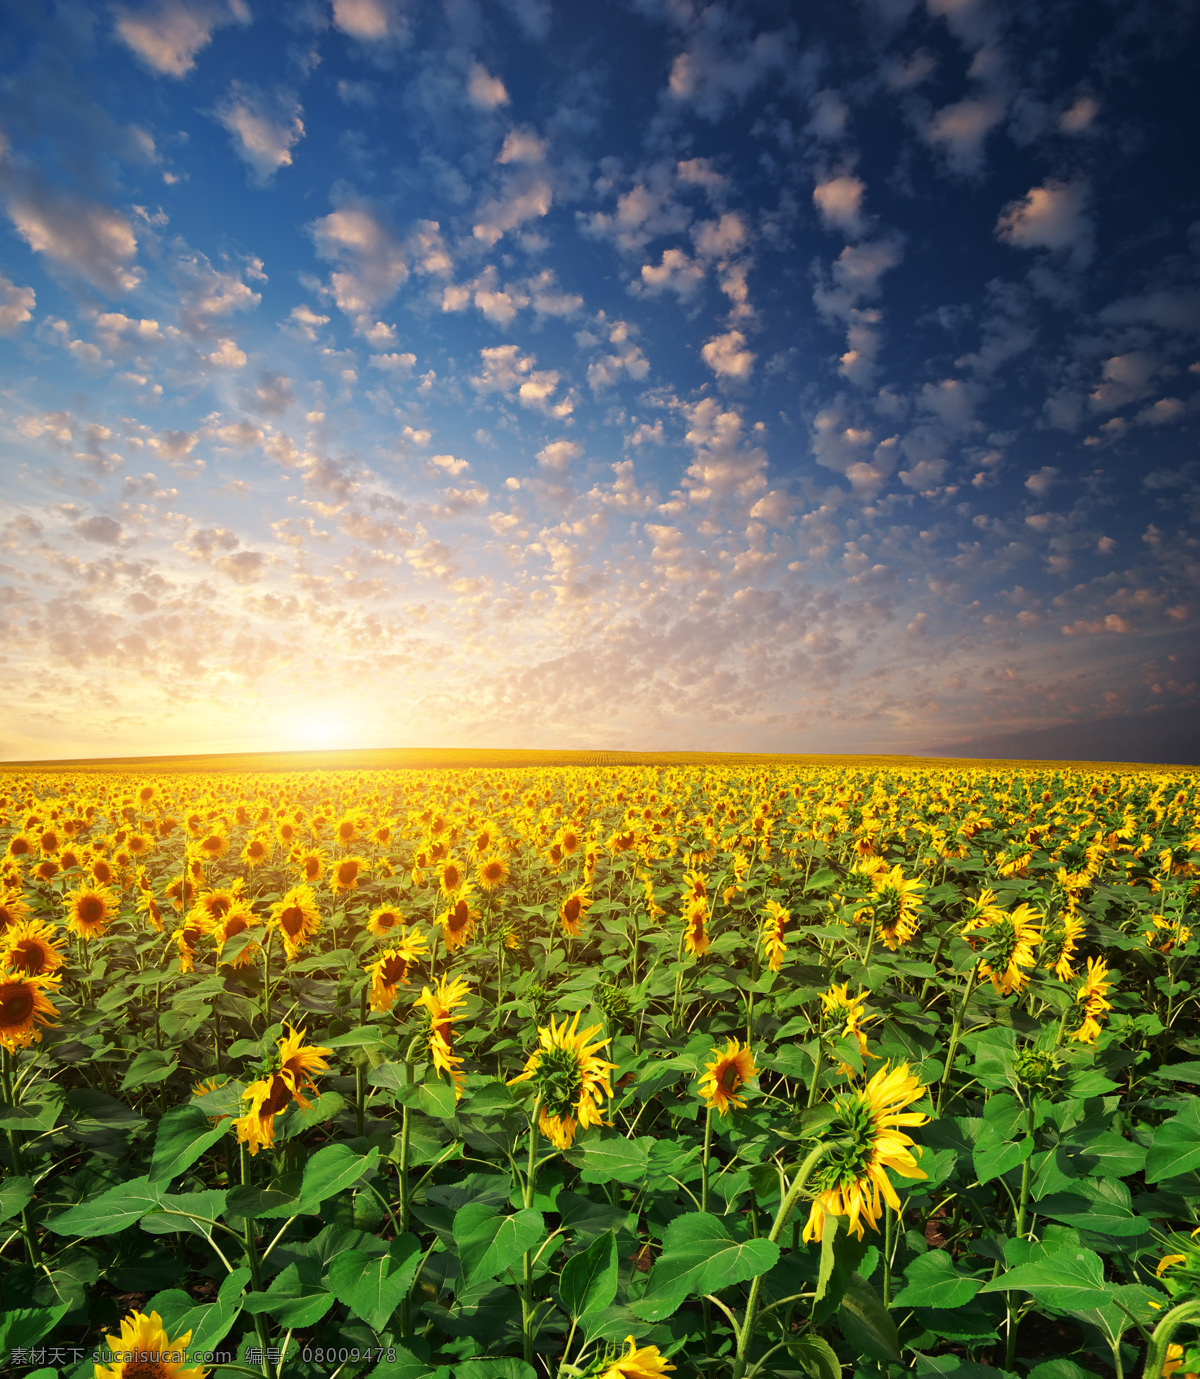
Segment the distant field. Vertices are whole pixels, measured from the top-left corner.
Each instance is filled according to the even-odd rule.
[[[397,748],[255,753],[225,753],[170,756],[57,759],[0,762],[0,771],[81,770],[122,773],[129,771],[241,771],[254,772],[367,769],[371,770],[580,766],[715,766],[909,768],[976,770],[1014,769],[1122,771],[1169,771],[1194,769],[1183,764],[1172,766],[1091,761],[1060,761],[840,754],[787,754],[685,751],[658,752],[467,748]]]

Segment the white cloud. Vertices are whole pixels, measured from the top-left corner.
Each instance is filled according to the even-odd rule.
[[[813,199],[827,228],[839,229],[854,238],[864,233],[865,226],[862,211],[862,201],[866,186],[857,176],[839,175],[818,183],[813,191]]]
[[[0,273],[0,335],[13,335],[22,325],[30,320],[36,300],[34,289],[27,287],[19,287]]]
[[[530,163],[540,164],[545,161],[549,141],[538,136],[531,130],[523,128],[514,128],[508,132],[496,161],[501,164]]]
[[[82,278],[110,296],[131,290],[140,280],[140,272],[129,265],[137,254],[137,240],[130,220],[112,207],[56,190],[33,175],[10,174],[4,178],[8,215],[20,235],[34,251],[45,255],[54,265]]]
[[[232,338],[222,338],[218,343],[218,348],[204,356],[215,367],[238,369],[244,366],[247,361],[247,357]]]
[[[404,375],[411,373],[416,363],[416,355],[410,352],[373,354],[370,358],[371,365],[376,368],[388,372]]]
[[[1017,247],[1029,249],[1044,248],[1065,254],[1079,267],[1084,267],[1091,260],[1093,235],[1092,224],[1086,210],[1088,191],[1083,184],[1050,183],[1043,186],[1031,188],[1023,199],[1009,203],[1001,213],[994,231],[998,238]]]
[[[564,439],[548,443],[536,455],[540,469],[557,477],[561,477],[569,471],[571,462],[583,453],[583,446],[574,441]]]
[[[133,13],[122,5],[114,8],[117,34],[147,66],[159,73],[181,78],[194,67],[197,53],[209,44],[216,28],[233,22],[250,23],[250,15],[242,0],[232,0],[226,5],[204,0],[162,0],[157,4]]]
[[[1005,103],[997,94],[990,93],[968,98],[943,108],[933,115],[922,131],[924,139],[942,154],[953,171],[963,175],[977,174],[982,166],[983,149],[987,136],[1002,120],[1005,112]]]
[[[1093,132],[1094,123],[1100,109],[1100,103],[1094,96],[1085,93],[1078,96],[1071,106],[1066,109],[1059,115],[1057,124],[1060,131],[1071,136]]]
[[[364,42],[375,43],[407,39],[408,34],[408,21],[398,0],[333,0],[332,15],[334,26],[348,36]]]
[[[597,212],[586,218],[580,214],[581,228],[590,236],[609,240],[625,253],[639,253],[652,238],[680,233],[686,229],[691,217],[689,209],[672,198],[671,169],[657,164],[628,191],[620,195],[614,213]]]
[[[288,320],[292,328],[310,342],[315,342],[317,329],[329,323],[330,318],[315,312],[305,304],[300,304],[291,310]]]
[[[549,0],[501,0],[502,5],[508,10],[526,38],[536,42],[542,41],[548,36],[551,22],[551,8]]]
[[[299,102],[290,93],[280,92],[270,95],[235,81],[216,112],[218,120],[232,136],[235,151],[251,168],[257,186],[265,186],[280,167],[292,165],[292,148],[305,134]]]
[[[710,159],[701,157],[678,161],[676,171],[678,179],[682,184],[702,188],[711,201],[719,201],[729,186],[729,179],[714,168]]]
[[[1038,471],[1028,477],[1025,482],[1025,487],[1039,497],[1045,497],[1053,486],[1060,476],[1060,470],[1053,466],[1042,466]]]
[[[114,545],[119,543],[123,534],[121,524],[112,518],[101,515],[96,515],[74,523],[74,530],[86,540],[99,544]]]
[[[528,279],[526,285],[534,311],[538,316],[564,318],[576,314],[583,306],[582,296],[564,291],[559,287],[553,269],[544,269],[537,277]]]
[[[203,334],[212,328],[217,320],[238,311],[258,306],[262,295],[253,290],[235,270],[215,270],[205,255],[195,252],[177,259],[173,269],[173,275],[179,287],[179,316],[181,325],[191,334]],[[264,275],[256,261],[251,261],[247,270],[260,278]]]
[[[1164,397],[1138,413],[1135,419],[1139,423],[1157,426],[1172,423],[1186,414],[1189,409],[1183,400],[1175,397]]]
[[[323,258],[340,266],[331,274],[330,286],[339,309],[354,321],[356,330],[365,335],[374,330],[373,312],[390,300],[407,277],[409,270],[405,248],[391,230],[364,206],[346,206],[309,225],[317,252]]]
[[[715,122],[730,102],[739,104],[774,71],[785,68],[791,57],[790,45],[783,31],[759,33],[753,40],[723,44],[713,25],[696,33],[689,48],[675,57],[668,80],[669,95],[678,103],[690,105],[702,116]]]
[[[1101,310],[1098,315],[1102,321],[1119,324],[1127,324],[1144,321],[1168,329],[1193,330],[1200,329],[1200,292],[1186,287],[1173,290],[1159,290],[1117,300]]]
[[[479,63],[475,61],[470,68],[467,84],[467,94],[471,103],[482,109],[489,110],[509,103],[509,96],[502,80],[492,75]]]
[[[726,212],[718,220],[701,222],[692,228],[691,235],[699,256],[705,259],[724,259],[739,252],[748,245],[749,231],[741,215],[736,212]]]
[[[682,300],[690,300],[697,292],[705,277],[705,269],[703,265],[689,258],[685,252],[677,248],[663,250],[659,265],[645,264],[640,269],[641,282],[649,293],[656,294],[668,290],[674,292]]]
[[[700,352],[705,362],[718,376],[744,381],[751,376],[756,355],[745,348],[746,340],[742,331],[732,330],[706,341]]]
[[[1112,411],[1147,396],[1151,390],[1151,382],[1157,370],[1156,360],[1143,351],[1132,351],[1123,355],[1113,356],[1105,361],[1102,370],[1102,380],[1089,396],[1089,405],[1093,411]]]
[[[588,368],[588,382],[593,392],[599,392],[613,385],[624,375],[638,381],[645,378],[649,370],[649,361],[630,337],[631,328],[626,322],[618,320],[609,327],[609,341],[614,347],[613,352],[593,362]]]
[[[706,398],[686,410],[689,427],[685,435],[686,442],[693,447],[695,457],[685,476],[685,486],[692,500],[705,503],[735,499],[745,502],[756,501],[766,487],[766,453],[760,446],[747,445],[741,415],[733,408],[724,409],[716,399]]]
[[[883,274],[900,263],[902,256],[901,246],[895,240],[879,240],[844,248],[832,266],[832,275],[836,284],[852,298],[878,295]]]
[[[473,226],[473,237],[490,248],[506,233],[530,220],[545,217],[553,201],[553,193],[549,180],[539,175],[509,178],[500,195],[486,202],[477,213],[478,218]]]
[[[509,393],[515,391],[522,405],[562,418],[573,412],[573,402],[569,397],[553,404],[550,399],[557,388],[560,376],[556,370],[536,370],[536,356],[521,354],[518,345],[508,344],[480,350],[482,373],[471,378],[472,386],[480,393],[496,392]]]

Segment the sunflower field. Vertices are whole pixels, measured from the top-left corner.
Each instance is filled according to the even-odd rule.
[[[277,1379],[692,1379],[898,1379],[901,1374],[979,1379],[1182,1379],[1200,1374],[1200,773],[1055,766],[940,768],[828,765],[589,766],[280,772],[8,771],[0,778],[0,1371],[30,1379],[195,1379],[233,1373]]]

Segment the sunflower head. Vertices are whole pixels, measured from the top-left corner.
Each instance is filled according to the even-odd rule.
[[[489,890],[506,882],[509,877],[509,868],[505,859],[498,855],[483,857],[479,862],[476,869],[476,875],[479,885],[484,889]]]
[[[723,1116],[727,1115],[731,1107],[741,1109],[746,1105],[745,1099],[736,1095],[740,1089],[758,1073],[749,1044],[743,1048],[736,1038],[730,1038],[724,1051],[714,1048],[697,1088],[698,1093],[707,1108]]]
[[[192,1335],[190,1330],[170,1340],[158,1312],[152,1312],[147,1316],[135,1310],[120,1322],[120,1336],[106,1335],[107,1353],[113,1363],[106,1365],[95,1364],[95,1379],[205,1379],[209,1372],[200,1366],[186,1366],[187,1347]]]
[[[577,1126],[603,1125],[601,1112],[602,1098],[612,1096],[610,1074],[615,1065],[596,1056],[609,1041],[605,1037],[589,1043],[602,1029],[598,1024],[579,1032],[580,1011],[569,1024],[565,1017],[559,1024],[551,1017],[548,1026],[538,1028],[539,1047],[529,1057],[521,1074],[509,1080],[509,1085],[532,1081],[537,1089],[539,1108],[539,1125],[544,1135],[560,1150],[565,1150],[573,1141]]]
[[[56,1023],[57,1010],[45,993],[55,990],[59,979],[52,975],[31,976],[14,972],[0,973],[0,1044],[11,1052],[41,1040],[41,1031],[38,1027]]]
[[[108,888],[100,885],[83,885],[64,898],[69,912],[68,925],[72,931],[86,941],[102,935],[115,914],[117,906],[116,898]]]
[[[55,942],[56,932],[49,924],[37,919],[27,919],[13,926],[0,937],[0,970],[31,976],[49,975],[63,964],[65,955]]]
[[[899,1127],[924,1125],[929,1118],[921,1113],[907,1112],[905,1108],[922,1097],[926,1090],[903,1063],[893,1070],[888,1063],[862,1088],[857,1088],[835,1100],[833,1119],[817,1134],[829,1144],[829,1152],[813,1178],[814,1200],[804,1232],[805,1242],[821,1236],[825,1215],[848,1217],[849,1227],[861,1240],[864,1221],[874,1228],[882,1211],[881,1197],[898,1212],[902,1208],[885,1168],[911,1179],[927,1177],[908,1148],[914,1143]]]
[[[659,1379],[666,1371],[673,1371],[676,1367],[665,1359],[656,1345],[638,1347],[634,1338],[631,1334],[626,1339],[622,1353],[612,1356],[611,1348],[603,1363],[604,1367],[596,1379]]]

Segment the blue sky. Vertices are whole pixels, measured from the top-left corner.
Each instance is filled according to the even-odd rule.
[[[646,0],[570,6],[549,1],[173,0],[152,4],[8,3],[0,36],[0,310],[5,706],[0,755],[11,758],[320,746],[460,745],[1061,754],[1195,761],[1199,591],[1200,187],[1197,183],[1194,4],[879,0],[796,5]]]

